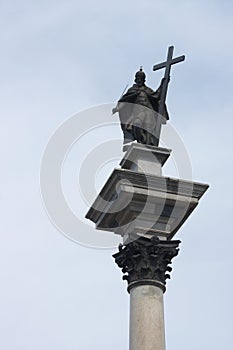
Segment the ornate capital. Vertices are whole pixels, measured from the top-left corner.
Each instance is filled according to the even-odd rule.
[[[122,270],[123,274],[123,279],[128,281],[128,292],[133,286],[138,285],[153,284],[158,286],[165,292],[166,279],[170,277],[169,273],[173,269],[169,266],[173,257],[177,256],[179,251],[178,247],[180,242],[179,240],[169,241],[161,241],[155,235],[151,239],[147,238],[141,237],[125,245],[119,244],[119,252],[113,255],[116,263]]]

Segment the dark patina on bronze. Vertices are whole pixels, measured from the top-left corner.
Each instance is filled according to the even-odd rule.
[[[166,101],[166,97],[168,88],[168,84],[170,80],[170,74],[171,66],[184,60],[186,56],[180,56],[173,59],[173,53],[174,47],[170,46],[168,50],[167,60],[159,64],[153,66],[154,71],[165,68],[165,73],[160,85],[156,91],[145,85],[146,76],[141,67],[135,75],[135,84],[126,91],[125,95],[124,93],[118,101],[117,106],[112,110],[113,114],[119,111],[119,116],[124,137],[124,144],[134,141],[147,145],[158,146],[159,142],[162,124],[165,124],[169,118],[165,101]]]

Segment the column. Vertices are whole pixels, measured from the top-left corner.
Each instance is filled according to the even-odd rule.
[[[163,294],[166,289],[166,279],[170,277],[168,273],[172,270],[170,266],[172,258],[178,254],[178,246],[181,241],[161,241],[155,236],[151,238],[141,237],[125,245],[119,245],[119,252],[113,255],[117,264],[122,270],[124,279],[128,281],[128,291],[130,294],[130,350],[165,350],[165,330],[164,323]]]

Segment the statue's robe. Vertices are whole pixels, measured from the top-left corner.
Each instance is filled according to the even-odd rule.
[[[156,139],[157,135],[155,135],[156,124],[159,107],[161,91],[161,86],[155,91],[145,85],[141,86],[135,84],[119,99],[117,107],[121,123],[121,127],[123,131],[124,135],[124,143],[130,142],[134,140],[141,143],[153,145],[156,145]],[[163,119],[161,120],[164,125],[169,118],[167,110],[165,105]]]

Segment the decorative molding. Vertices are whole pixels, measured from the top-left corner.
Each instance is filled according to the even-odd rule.
[[[179,250],[178,247],[180,242],[179,240],[169,241],[162,241],[154,235],[151,239],[141,237],[125,245],[119,244],[119,252],[115,253],[113,256],[117,265],[122,269],[123,274],[123,280],[127,280],[128,284],[128,292],[133,287],[140,284],[153,284],[158,286],[165,292],[166,279],[170,278],[169,274],[172,270],[170,265],[173,258],[178,255]]]
[[[114,232],[121,235],[127,234],[125,225],[134,224],[135,220],[143,215],[148,218],[146,228],[155,228],[159,230],[166,231],[166,237],[170,240],[187,219],[198,204],[199,200],[208,188],[208,185],[181,180],[168,178],[161,176],[150,175],[123,169],[115,169],[112,173],[91,207],[85,217],[95,223],[97,229]],[[161,215],[157,216],[153,214],[157,209]],[[152,211],[147,204],[155,205]]]

